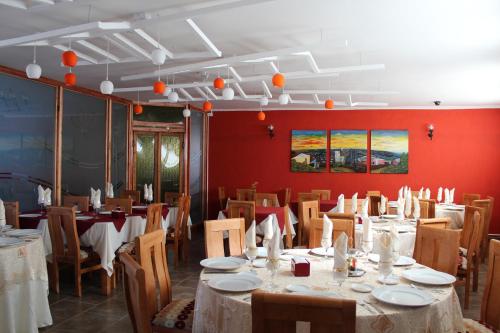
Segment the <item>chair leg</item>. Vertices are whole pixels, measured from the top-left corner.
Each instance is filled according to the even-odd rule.
[[[465,278],[465,288],[464,293],[465,291],[464,304],[464,309],[468,309],[469,307],[470,288],[470,272],[471,271],[467,270]]]
[[[82,297],[82,291],[81,276],[80,265],[79,263],[75,265],[75,269],[74,273],[75,277],[75,296],[80,297]]]
[[[101,294],[107,296],[111,294],[112,284],[112,277],[108,276],[108,274],[106,270],[102,269],[100,270],[101,282]]]
[[[183,262],[186,263],[188,262],[189,254],[189,240],[185,240],[184,242],[183,240]]]
[[[473,265],[473,291],[476,292],[478,291],[479,273],[479,258],[476,256],[475,256]]]
[[[54,263],[47,262],[48,267],[49,281],[50,289],[56,293],[57,294],[61,293],[60,292],[59,283],[59,270],[57,262],[52,262]]]
[[[174,243],[174,267],[177,268],[179,263],[179,245],[178,243]]]

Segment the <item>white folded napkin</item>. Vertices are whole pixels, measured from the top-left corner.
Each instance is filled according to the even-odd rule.
[[[412,200],[411,189],[409,188],[406,195],[405,200],[405,216],[410,216],[412,211]]]
[[[442,201],[442,195],[443,191],[442,187],[440,187],[438,188],[437,201],[440,202]]]
[[[338,198],[337,206],[335,211],[338,213],[344,213],[344,194],[340,194]]]
[[[379,262],[392,262],[393,258],[393,254],[392,239],[391,234],[384,231],[380,237],[379,255],[380,257]]]
[[[153,191],[152,184],[150,184],[148,188],[148,199],[151,203],[153,200]]]
[[[450,190],[449,198],[450,202],[448,203],[452,203],[454,202],[454,198],[455,188],[454,188]]]
[[[369,199],[368,197],[364,199],[363,199],[362,203],[361,212],[361,216],[364,217],[368,217],[368,207]]]
[[[426,188],[425,193],[425,198],[426,200],[430,200],[431,194],[431,192],[429,188]]]
[[[368,243],[368,247],[370,247],[369,249],[365,249],[369,252],[373,249],[373,237],[372,222],[370,218],[366,217],[365,216],[362,220],[363,236],[362,241]],[[363,250],[365,250],[364,247]]]
[[[418,199],[423,199],[423,193],[424,189],[422,186],[421,189],[419,191],[418,195]]]
[[[326,241],[327,245],[321,245],[324,246],[331,247],[332,243],[333,224],[326,214],[324,214],[323,217],[323,222],[322,241],[323,244],[323,241]]]
[[[398,218],[404,220],[405,206],[405,199],[403,198],[398,198],[397,203],[397,212]]]
[[[50,206],[51,204],[51,190],[50,188],[46,188],[44,192],[44,203],[46,206]]]
[[[264,231],[263,246],[267,248],[269,243],[273,236],[273,219],[271,218],[267,218],[259,224],[261,225]]]
[[[351,212],[352,214],[356,214],[357,212],[357,200],[358,194],[357,192],[352,196],[351,205]]]
[[[95,191],[94,201],[92,203],[94,208],[96,209],[100,209],[101,207],[101,190],[99,189]]]
[[[114,198],[114,192],[112,183],[107,183],[106,190],[106,197],[110,198]]]
[[[347,256],[348,238],[347,236],[343,231],[337,238],[334,245],[334,268],[341,268],[345,267],[346,263]]]
[[[37,188],[38,192],[38,203],[39,205],[43,205],[45,202],[45,193],[43,187],[40,185],[39,184]]]
[[[246,232],[246,238],[245,236],[246,246],[247,248],[251,248],[252,249],[257,247],[256,244],[256,223],[254,219],[249,228]]]
[[[267,199],[266,198],[262,200],[262,207],[267,207],[268,205]]]
[[[279,226],[276,222],[273,226],[273,235],[271,240],[269,243],[268,254],[268,258],[271,259],[279,259],[281,254],[281,250],[280,246],[282,242],[280,233]]]
[[[403,195],[404,187],[401,187],[398,192],[398,199],[400,198],[404,198]]]
[[[400,245],[399,234],[394,224],[392,224],[390,228],[390,232],[392,248],[392,257],[395,263],[399,258],[400,254]]]
[[[149,194],[148,185],[146,184],[144,184],[144,191],[143,198],[144,196],[144,201],[148,201],[149,199]]]
[[[450,203],[450,192],[448,188],[445,188],[444,193],[444,201],[446,204]]]
[[[404,188],[403,194],[405,198],[406,198],[409,188],[409,187],[405,185]]]
[[[3,201],[0,198],[0,226],[2,226],[6,225],[5,208]]]
[[[381,193],[381,199],[380,203],[379,214],[382,215],[386,213],[387,202],[387,198],[383,195]]]
[[[414,208],[413,212],[413,216],[415,219],[419,219],[420,217],[420,203],[418,198],[414,197],[413,200]]]

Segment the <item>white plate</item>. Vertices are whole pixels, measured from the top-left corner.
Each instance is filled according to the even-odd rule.
[[[394,263],[394,266],[407,266],[412,265],[416,263],[415,259],[405,256],[400,256],[398,260]],[[373,253],[369,255],[368,259],[373,262],[376,263],[378,263],[380,259],[380,258],[379,254],[373,254]]]
[[[142,205],[138,205],[136,206],[132,206],[132,209],[147,209],[147,206]]]
[[[281,255],[280,256],[280,260],[285,261],[291,261],[294,256],[289,254],[283,254]]]
[[[1,226],[0,225],[0,230],[8,230],[13,228],[13,226],[8,224],[5,225]]]
[[[399,277],[398,277],[394,275],[391,275],[383,279],[383,277],[381,276],[376,280],[382,284],[389,285],[397,285],[400,281]]]
[[[19,217],[28,218],[32,218],[41,217],[42,215],[37,213],[34,213],[30,214],[20,214]]]
[[[264,258],[260,259],[257,259],[253,261],[253,267],[260,268],[265,268],[266,266],[266,259],[262,259]]]
[[[384,219],[396,219],[399,217],[396,215],[386,214],[388,215],[382,215],[381,217]]]
[[[200,265],[206,268],[212,269],[223,270],[234,270],[239,268],[246,263],[246,260],[238,258],[232,257],[215,257],[211,258],[205,259],[200,262]]]
[[[89,216],[78,216],[77,215],[76,220],[90,220],[94,218],[90,216]]]
[[[387,303],[395,305],[413,307],[424,306],[428,305],[432,303],[434,299],[432,295],[425,291],[407,286],[395,286],[393,287],[380,287],[373,290],[371,294],[378,300]]]
[[[443,210],[454,211],[463,211],[464,209],[459,207],[451,206],[446,206],[448,207],[443,207]]]
[[[406,279],[414,282],[431,285],[445,285],[454,283],[457,279],[455,277],[449,274],[441,272],[428,268],[424,269],[413,269],[407,270],[402,273],[402,276]]]
[[[103,211],[99,212],[99,215],[110,215],[113,213],[110,211]]]
[[[352,283],[351,285],[351,289],[357,292],[366,293],[371,292],[374,288],[372,285],[363,283]]]
[[[4,247],[16,245],[23,244],[24,242],[24,241],[17,238],[14,238],[0,237],[0,247]]]
[[[262,285],[263,281],[259,278],[252,274],[238,274],[230,276],[216,278],[208,280],[208,284],[211,288],[222,291],[235,292],[246,292],[254,290],[258,288]]]
[[[285,289],[291,292],[305,295],[314,296],[328,296],[337,297],[341,296],[339,294],[335,292],[319,290],[311,289],[309,286],[301,284],[288,284]]]
[[[41,230],[35,229],[12,229],[14,230],[7,231],[6,234],[7,235],[11,237],[21,237],[28,236],[39,235],[42,233]]]
[[[322,256],[325,256],[325,249],[323,248],[314,248],[310,250],[311,253]],[[334,249],[335,248],[331,247],[329,248],[328,249],[327,256],[332,257],[334,256]]]

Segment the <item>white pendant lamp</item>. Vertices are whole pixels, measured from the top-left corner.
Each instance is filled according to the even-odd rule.
[[[152,61],[154,65],[162,65],[164,64],[166,59],[166,55],[165,51],[159,48],[158,48],[154,50],[153,50],[151,54]]]
[[[265,96],[263,97],[261,97],[260,101],[260,105],[263,106],[267,106],[269,102],[268,98]]]
[[[283,105],[287,105],[289,101],[289,97],[288,94],[284,93],[282,93],[279,97],[279,104]]]
[[[168,100],[173,103],[177,103],[179,98],[179,96],[177,92],[173,91],[168,95]]]
[[[188,105],[186,105],[185,109],[183,111],[183,115],[185,118],[189,118],[191,114],[191,112],[189,108],[188,109]]]
[[[101,93],[106,95],[110,95],[112,94],[114,89],[114,85],[109,79],[109,39],[108,41],[107,48],[108,56],[106,64],[106,80],[102,81],[100,85],[100,89]]]
[[[228,87],[225,87],[222,94],[224,100],[233,100],[234,96],[234,90],[232,88]]]
[[[33,79],[39,79],[41,76],[42,70],[40,66],[36,63],[36,44],[34,47],[34,54],[33,63],[28,64],[26,67],[26,74],[28,78]]]

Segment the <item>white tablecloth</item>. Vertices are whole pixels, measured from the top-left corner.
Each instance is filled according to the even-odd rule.
[[[340,290],[336,287],[329,287],[328,283],[332,282],[332,260],[324,261],[320,258],[308,255],[306,250],[286,250],[306,257],[311,261],[311,275],[307,277],[294,277],[290,271],[290,262],[282,261],[276,281],[279,287],[277,292],[285,292],[284,288],[289,284],[305,284],[317,290],[329,290],[340,292],[340,297],[358,300],[369,300],[376,303],[379,308],[383,310],[384,314],[374,314],[361,306],[357,306],[356,332],[389,332],[393,333],[422,332],[464,332],[462,315],[459,301],[454,288],[450,286],[435,288],[422,287],[429,291],[436,300],[428,306],[413,308],[393,306],[377,301],[371,296],[364,293],[356,293],[350,289],[351,283],[363,281],[377,287],[381,284],[375,281],[378,277],[378,272],[373,264],[365,262],[365,258],[361,258],[360,266],[368,271],[365,276],[358,278],[348,278]],[[228,293],[216,291],[208,287],[206,280],[227,275],[205,274],[201,273],[196,296],[193,332],[214,333],[250,333],[252,317],[249,293]],[[269,275],[265,268],[256,268],[259,277],[266,281]],[[404,268],[395,268],[394,273],[399,276]],[[299,326],[297,332],[307,332],[307,328]],[[402,279],[399,284],[409,284]],[[242,270],[249,270],[247,265]]]
[[[273,225],[273,227],[275,223],[279,225],[278,218],[276,214],[273,213],[268,215],[265,219],[258,224],[256,224],[256,233],[262,235],[264,234],[264,230],[263,227],[264,223],[268,221],[268,220],[272,220]],[[291,211],[290,209],[288,210],[289,216],[288,222],[292,235],[292,240],[296,235],[296,233],[294,228],[293,225],[294,224],[298,223],[295,216]],[[223,211],[219,211],[217,220],[225,219],[227,218]],[[283,228],[282,235],[283,236],[287,235],[286,234],[286,228]],[[225,238],[227,237],[225,234]]]
[[[436,205],[435,212],[436,219],[437,218],[449,217],[451,219],[451,223],[450,228],[453,229],[459,229],[463,228],[464,222],[464,209],[458,210],[453,210],[447,209],[449,206],[442,204],[438,204],[440,205]]]
[[[52,325],[52,320],[48,300],[48,277],[42,238],[38,238],[24,245],[4,248],[0,248],[0,332],[5,333],[34,332],[38,332],[38,327],[43,327]]]

